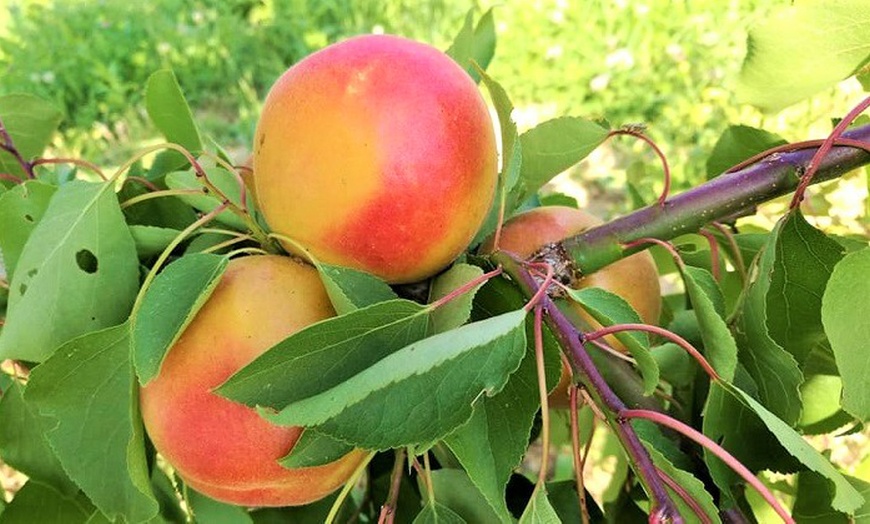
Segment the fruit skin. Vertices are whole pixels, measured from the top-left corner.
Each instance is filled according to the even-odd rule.
[[[478,88],[466,72],[441,51],[424,44],[393,36],[366,34],[327,47],[295,64],[273,85],[267,97],[256,130],[254,148],[255,185],[260,209],[271,229],[297,241],[322,262],[356,268],[378,276],[390,283],[416,282],[429,277],[448,265],[467,247],[489,211],[497,179],[497,152],[492,119]]]
[[[217,500],[245,506],[278,506],[306,504],[326,496],[346,481],[364,457],[363,451],[355,451],[332,463],[311,468],[287,469],[275,462],[291,451],[303,428],[274,426],[248,407],[218,396],[212,391],[236,371],[278,342],[306,326],[335,314],[315,270],[284,256],[252,256],[232,260],[212,294],[168,353],[157,377],[141,389],[140,406],[146,429],[156,448],[189,486]]]
[[[585,211],[569,207],[557,206],[546,206],[527,211],[506,222],[501,233],[499,247],[523,258],[528,258],[546,244],[560,241],[602,223],[600,219]],[[580,279],[574,287],[578,289],[590,287],[600,287],[625,299],[638,313],[644,323],[656,324],[661,310],[661,291],[655,263],[649,252],[644,251],[622,259]],[[550,396],[550,404],[556,407],[568,407],[567,388],[571,380],[571,372],[564,368],[559,384]],[[570,311],[594,329],[602,327],[579,304],[571,302]],[[614,336],[607,336],[604,341],[615,349],[626,353],[626,349]],[[494,242],[490,239],[481,246],[482,253],[492,252]]]

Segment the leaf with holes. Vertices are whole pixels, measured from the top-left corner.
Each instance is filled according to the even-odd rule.
[[[0,357],[40,362],[48,357],[60,345],[79,335],[121,323],[127,318],[138,290],[139,272],[135,246],[110,183],[98,184],[75,181],[60,187],[52,198],[43,217],[30,236],[19,259],[11,285],[6,323],[0,337]]]

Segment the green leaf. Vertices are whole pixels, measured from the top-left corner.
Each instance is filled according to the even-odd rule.
[[[48,357],[57,346],[79,335],[117,324],[125,320],[133,303],[139,284],[139,272],[135,246],[109,183],[97,184],[76,181],[63,185],[53,196],[43,217],[31,235],[19,259],[11,285],[6,323],[0,337],[0,358],[10,358],[38,362]]]
[[[445,469],[433,470],[431,475],[436,501],[449,508],[468,523],[487,523],[504,522],[493,511],[462,469]]]
[[[427,447],[470,419],[474,401],[483,393],[492,396],[503,388],[508,378],[517,368],[525,352],[524,309],[471,324],[419,341],[385,357],[366,369],[327,391],[289,404],[278,413],[261,412],[268,420],[281,425],[318,426],[318,431],[366,449],[384,449],[419,444]]]
[[[704,353],[711,365],[724,380],[729,381],[733,379],[737,363],[738,349],[735,341],[724,319],[724,299],[718,286],[710,273],[704,269],[688,266],[684,266],[681,272],[688,297],[692,304],[700,329],[700,334],[704,344]]]
[[[842,381],[840,376],[820,374],[809,375],[801,387],[801,394],[804,401],[800,419],[798,425],[803,434],[810,435],[829,433],[836,430],[853,421],[853,417],[840,408],[840,400],[842,396]]]
[[[194,209],[180,199],[174,196],[166,196],[139,202],[131,206],[127,206],[123,210],[127,223],[133,225],[150,226],[178,230],[183,230],[198,218]],[[128,181],[122,187],[118,194],[119,201],[124,202],[134,197],[150,192],[137,183]],[[157,181],[162,185],[163,181]]]
[[[306,428],[291,450],[289,454],[279,461],[282,466],[292,469],[296,468],[317,466],[334,462],[353,450],[353,446],[324,435],[311,428]]]
[[[433,334],[448,331],[464,324],[470,318],[474,296],[483,284],[482,282],[466,292],[461,296],[456,298],[434,310],[431,317]],[[483,275],[483,269],[467,264],[454,264],[449,270],[435,278],[430,289],[429,303],[433,302],[447,295],[451,292]]]
[[[835,267],[829,281],[822,300],[822,320],[831,345],[842,381],[843,389],[842,407],[848,412],[864,421],[870,418],[870,361],[867,356],[870,345],[870,324],[867,320],[867,312],[870,308],[870,281],[867,277],[870,272],[870,247],[863,250],[852,253],[844,257]]]
[[[340,315],[381,302],[392,300],[398,297],[388,285],[377,277],[355,269],[318,263],[317,268],[335,310]]]
[[[146,521],[158,513],[158,505],[151,488],[145,454],[144,434],[138,409],[138,387],[135,381],[130,352],[130,329],[127,323],[79,337],[61,346],[54,355],[32,371],[24,399],[34,404],[42,416],[47,438],[67,473],[109,519],[122,517],[131,522]]]
[[[57,188],[35,180],[29,180],[24,183],[16,186],[0,195],[0,222],[3,226],[0,230],[0,251],[6,270],[7,279],[11,279],[22,251],[33,230],[42,218],[49,204],[50,200]]]
[[[542,486],[537,486],[528,504],[519,520],[519,524],[560,524],[561,522],[555,510],[554,510],[547,497],[547,490]]]
[[[724,131],[715,145],[706,163],[707,173],[707,178],[710,179],[724,173],[729,169],[754,155],[780,145],[786,144],[788,142],[778,135],[764,130],[744,125],[731,125]]]
[[[502,152],[502,167],[500,175],[501,183],[505,191],[510,191],[518,181],[522,162],[522,152],[516,125],[511,116],[514,107],[507,93],[501,84],[482,71],[478,70],[490,95],[498,117],[501,136]],[[497,195],[496,204],[498,199]]]
[[[399,349],[423,338],[428,334],[428,312],[423,306],[407,300],[394,300],[380,303],[314,324],[292,335],[264,353],[235,374],[217,389],[218,394],[251,406],[257,405],[280,409],[291,403],[326,391],[340,384]],[[309,378],[313,375],[319,377],[315,382]]]
[[[141,258],[148,258],[160,254],[179,234],[180,230],[152,226],[134,225],[129,225],[130,232],[136,247],[137,255]]]
[[[0,511],[0,523],[5,524],[83,524],[87,522],[94,509],[87,499],[80,494],[74,495],[67,495],[59,491],[50,485],[34,480],[30,480],[24,484],[4,511]]]
[[[870,484],[860,479],[845,475],[846,480],[864,497],[865,501],[863,505],[852,513],[852,518],[840,512],[833,510],[831,506],[832,495],[823,476],[810,472],[803,472],[798,475],[797,490],[792,516],[800,523],[839,524],[870,524]]]
[[[133,359],[140,383],[144,385],[157,376],[166,353],[176,342],[201,307],[208,299],[218,284],[229,261],[226,257],[212,254],[195,254],[182,257],[167,266],[154,280],[143,296],[139,308],[131,317]]]
[[[0,399],[0,455],[4,462],[21,472],[26,474],[30,479],[46,483],[67,494],[76,493],[78,489],[67,476],[45,437],[38,414],[32,405],[23,398],[24,386],[14,381],[10,388],[6,389]]]
[[[13,94],[0,97],[0,118],[11,138],[14,145],[25,161],[30,161],[41,155],[44,150],[49,144],[62,119],[62,114],[55,106],[44,100],[29,94]],[[0,171],[20,177],[26,176],[24,171],[13,156],[5,151],[0,151]]]
[[[775,258],[770,275],[770,285],[767,295],[766,314],[767,326],[771,337],[782,347],[792,354],[801,366],[814,347],[828,343],[822,322],[822,296],[829,278],[835,266],[844,256],[844,250],[838,243],[807,223],[798,210],[787,215],[781,225],[776,230]]]
[[[661,372],[661,378],[676,387],[683,387],[688,386],[693,382],[697,366],[691,356],[682,348],[674,343],[670,342],[651,348],[651,352],[655,359]]]
[[[672,499],[676,504],[680,515],[682,515],[687,523],[698,522],[706,522],[717,523],[721,522],[718,513],[718,509],[712,497],[706,489],[703,483],[690,473],[676,467],[650,443],[646,442],[648,451],[657,469],[670,477],[700,506],[704,513],[706,518],[703,520],[697,517],[692,509],[672,489],[668,489]]]
[[[748,394],[731,384],[717,384],[711,388],[720,388],[755,413],[781,445],[786,450],[810,470],[815,472],[827,479],[828,483],[834,487],[834,495],[831,503],[833,508],[845,513],[852,513],[865,503],[864,499],[858,491],[848,483],[841,473],[837,471],[833,465],[787,424]]]
[[[495,52],[496,38],[495,26],[491,8],[482,16],[475,27],[473,27],[474,14],[476,9],[472,8],[467,13],[463,26],[445,53],[465,69],[475,82],[480,82],[480,75],[472,61],[485,71],[491,61]]]
[[[212,499],[196,491],[187,486],[187,499],[194,516],[194,522],[202,524],[253,524],[253,520],[247,511],[241,507],[220,502]]]
[[[510,520],[503,493],[512,473],[521,462],[527,449],[534,420],[540,405],[536,362],[533,347],[530,343],[519,368],[510,378],[502,391],[493,397],[486,397],[476,402],[471,420],[443,439],[487,502],[503,521]],[[503,278],[489,280],[476,296],[474,316],[476,320],[499,315],[522,307],[525,299],[517,289]],[[545,365],[548,385],[554,388],[560,378],[562,366],[555,341],[551,341],[552,335],[545,327]],[[534,340],[532,319],[527,319],[526,326],[527,340]]]
[[[465,520],[448,507],[441,504],[436,501],[427,504],[414,520],[413,524],[466,524]]]
[[[643,323],[639,316],[625,299],[604,289],[594,287],[568,291],[570,296],[574,300],[580,303],[589,314],[599,323],[603,326],[630,323]],[[659,368],[649,349],[649,341],[646,333],[637,331],[615,333],[618,340],[624,344],[636,361],[644,382],[644,394],[649,395],[655,390],[659,381]]]
[[[235,176],[231,173],[221,168],[204,169],[210,182],[229,199],[229,201],[237,205],[241,205],[241,189]],[[192,169],[187,171],[175,171],[166,175],[165,182],[170,189],[182,189],[203,191],[204,187]],[[179,195],[179,199],[196,209],[204,213],[211,212],[222,203],[221,196],[203,192],[203,194]],[[215,220],[240,231],[247,231],[247,226],[241,218],[229,210],[225,210],[218,214]],[[254,206],[248,193],[246,199],[250,210]]]
[[[522,134],[519,138],[522,148],[521,188],[516,201],[521,202],[532,195],[555,176],[582,160],[605,140],[608,134],[607,129],[592,121],[578,117],[561,117],[544,122]]]
[[[149,78],[145,90],[145,101],[146,109],[152,122],[168,141],[180,145],[196,156],[203,148],[199,132],[197,129],[190,109],[173,72],[167,69],[154,72]],[[185,165],[187,161],[181,154],[175,151],[167,151],[160,156],[157,163],[177,169]]]
[[[737,92],[738,98],[768,111],[777,111],[829,87],[855,73],[870,57],[870,8],[864,0],[838,0],[834,2],[801,1],[791,6],[784,6],[765,16],[750,30],[747,45],[747,55],[742,68]]]

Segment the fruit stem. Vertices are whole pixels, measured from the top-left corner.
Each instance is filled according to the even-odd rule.
[[[403,469],[406,457],[406,448],[400,448],[395,450],[395,459],[391,477],[390,487],[387,499],[381,509],[378,524],[392,524],[394,520],[399,491],[401,485]]]
[[[591,357],[586,351],[581,341],[581,334],[547,294],[543,294],[540,299],[540,305],[546,314],[546,321],[560,345],[567,354],[576,378],[605,416],[605,421],[620,441],[631,465],[651,499],[650,515],[675,524],[683,522],[663,482],[659,476],[648,452],[627,419],[617,416],[627,408],[622,400],[615,394],[596,367]],[[534,296],[539,289],[539,284],[516,257],[505,251],[499,251],[492,255],[493,260],[504,267],[505,272],[516,282],[526,296]]]
[[[816,150],[812,149],[771,154],[751,165],[737,171],[725,173],[699,186],[671,197],[661,206],[656,203],[599,226],[594,227],[563,241],[563,246],[572,256],[583,273],[590,273],[643,248],[639,246],[623,249],[619,246],[641,238],[650,237],[665,240],[696,231],[709,223],[749,211],[759,204],[795,190],[800,182],[800,173],[804,173]],[[818,171],[811,182],[816,183],[833,179],[870,162],[870,154],[865,147],[836,146],[818,164]],[[866,143],[870,142],[870,124],[843,133],[844,138]]]
[[[775,498],[763,483],[737,459],[713,441],[693,428],[664,414],[652,411],[640,409],[626,409],[619,413],[619,418],[628,419],[637,418],[646,419],[669,428],[694,441],[719,458],[755,489],[785,522],[794,524],[794,520]]]

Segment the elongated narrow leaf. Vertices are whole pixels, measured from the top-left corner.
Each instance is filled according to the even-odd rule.
[[[312,467],[327,464],[335,461],[352,451],[353,446],[334,439],[311,428],[306,428],[288,455],[279,461],[286,468]]]
[[[546,489],[542,487],[537,487],[518,522],[521,524],[562,524],[556,512],[553,508],[548,498]]]
[[[864,421],[870,419],[870,360],[867,355],[870,350],[870,323],[867,318],[870,307],[870,281],[867,277],[870,273],[870,247],[860,251],[849,254],[836,265],[824,293],[822,304],[822,319],[835,356],[843,387],[842,405],[845,410]]]
[[[50,103],[35,96],[27,94],[12,94],[0,97],[0,118],[9,134],[15,147],[25,160],[29,161],[39,156],[49,144],[62,119],[62,112]],[[0,151],[0,172],[7,173],[20,177],[26,175],[14,156],[5,151]]]
[[[66,494],[73,494],[79,490],[68,478],[54,452],[50,447],[43,431],[40,419],[32,404],[23,398],[24,386],[16,382],[4,390],[0,402],[0,457],[7,464],[27,475],[31,479],[49,484]]]
[[[628,323],[643,323],[639,315],[622,297],[601,288],[586,288],[570,291],[570,297],[580,303],[593,318],[603,326]],[[644,381],[644,393],[649,396],[659,384],[659,368],[649,349],[649,341],[646,333],[633,331],[617,333],[616,337],[624,344],[635,359]]]
[[[60,347],[52,357],[32,371],[24,399],[33,403],[44,418],[43,424],[49,442],[67,473],[82,489],[100,510],[111,519],[122,517],[131,522],[143,522],[157,514],[158,506],[151,488],[145,456],[144,434],[138,410],[138,391],[130,355],[130,326],[125,324],[77,338]]]
[[[471,314],[472,304],[475,294],[482,284],[478,285],[436,309],[432,314],[433,333],[443,332],[460,326],[468,320]],[[482,275],[484,271],[478,267],[467,264],[456,264],[446,272],[438,276],[434,281],[430,290],[430,302],[440,299],[456,289]]]
[[[747,45],[747,54],[740,76],[738,97],[765,110],[777,111],[833,85],[851,75],[870,59],[870,6],[863,0],[839,0],[832,2],[804,1],[781,7],[763,18],[750,30]]]
[[[165,268],[154,280],[142,299],[141,305],[131,320],[133,357],[140,383],[145,385],[157,375],[166,353],[178,339],[218,284],[229,260],[225,257],[209,254],[195,254],[182,257]]]
[[[710,273],[704,269],[687,266],[681,272],[688,297],[692,304],[693,310],[698,322],[701,337],[704,343],[704,353],[711,365],[722,378],[727,381],[733,380],[737,364],[738,350],[736,342],[729,329],[724,317],[724,306],[717,307],[717,304],[724,305],[724,300],[721,291]]]
[[[394,300],[377,304],[317,323],[292,335],[266,352],[228,379],[217,391],[220,395],[251,406],[263,406],[280,410],[291,403],[323,392],[342,383],[392,353],[425,337],[428,332],[428,313],[423,306],[407,300]],[[311,380],[311,376],[317,376],[317,380]]]
[[[57,346],[77,336],[123,322],[127,318],[138,288],[138,262],[134,244],[110,184],[97,184],[75,181],[64,185],[54,194],[44,216],[32,233],[19,259],[11,285],[6,323],[0,336],[0,358],[11,358],[39,362],[48,357]]]
[[[486,397],[476,402],[472,417],[468,422],[446,437],[444,441],[460,462],[471,480],[492,508],[504,522],[510,520],[505,500],[505,488],[512,473],[520,463],[527,449],[535,416],[540,406],[537,371],[533,344],[528,344],[525,356],[519,368],[510,378],[502,391],[493,397]],[[480,290],[475,299],[473,318],[479,320],[515,310],[523,306],[525,299],[517,289],[504,279],[492,279]],[[562,366],[557,347],[545,325],[545,369],[549,390],[556,386],[561,374]],[[534,340],[532,319],[527,319],[526,336],[528,341]]]
[[[555,176],[582,160],[606,139],[609,130],[592,121],[577,117],[561,117],[544,122],[519,136],[522,147],[521,191],[518,197],[518,202],[524,201]]]
[[[499,392],[519,365],[525,350],[524,309],[463,326],[457,329],[430,337],[391,354],[330,390],[290,404],[276,414],[263,413],[269,420],[282,425],[318,426],[319,431],[366,449],[385,449],[418,444],[431,445],[471,418],[474,401],[484,393],[491,396]]]
[[[174,73],[168,69],[155,71],[149,78],[145,90],[145,101],[146,109],[151,120],[167,141],[181,145],[196,156],[203,148],[199,132],[194,122],[192,113],[185,99]],[[164,173],[187,165],[187,160],[179,153],[175,151],[167,151],[160,154],[152,168],[152,172],[160,171]]]
[[[484,14],[475,26],[473,22],[476,9],[472,8],[467,14],[462,27],[446,53],[465,69],[475,82],[480,82],[480,75],[472,62],[476,63],[481,69],[486,70],[493,57],[495,51],[496,39],[495,25],[491,8]]]
[[[334,308],[339,315],[374,304],[398,298],[389,286],[377,277],[355,269],[323,264],[318,264],[317,268]]]
[[[7,191],[0,196],[0,253],[2,253],[2,260],[6,270],[7,280],[11,280],[14,275],[16,264],[26,243],[32,232],[43,216],[55,191],[56,187],[34,180],[30,180]]]
[[[504,88],[494,78],[479,70],[484,84],[490,95],[498,117],[501,136],[502,153],[500,178],[505,189],[510,192],[519,179],[522,161],[522,155],[518,132],[514,121],[511,116],[514,108],[512,103]]]
[[[241,190],[237,179],[233,174],[221,168],[206,169],[209,181],[216,187],[233,203],[237,205],[241,205]],[[175,171],[166,175],[165,182],[170,189],[178,189],[202,191],[204,187],[193,171]],[[207,213],[218,207],[223,201],[219,195],[204,193],[178,196],[182,201],[202,212]],[[246,224],[240,217],[229,210],[225,210],[217,215],[216,220],[226,225],[241,231],[246,230]],[[249,193],[247,199],[250,210],[251,202]]]
[[[646,443],[648,452],[657,468],[672,479],[696,502],[703,512],[703,517],[696,515],[690,506],[686,504],[678,494],[669,489],[672,499],[676,504],[680,513],[687,523],[694,522],[704,522],[717,523],[721,522],[718,513],[718,509],[711,496],[707,491],[703,483],[690,473],[676,467],[654,447]]]

